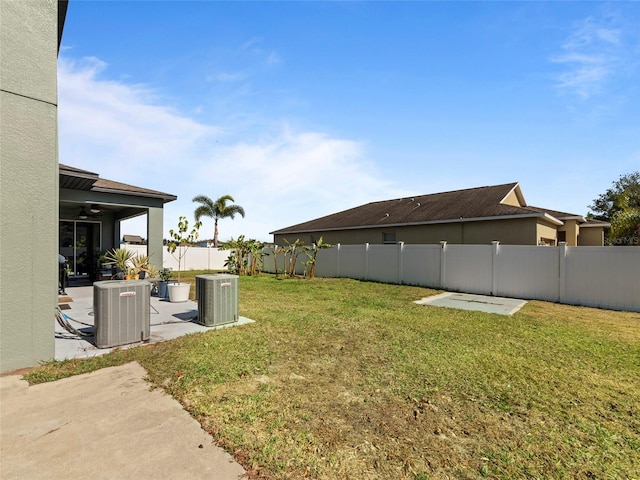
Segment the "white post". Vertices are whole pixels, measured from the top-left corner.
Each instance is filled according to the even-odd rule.
[[[559,302],[564,304],[566,296],[566,266],[567,242],[560,242],[559,247]]]
[[[368,280],[369,278],[369,243],[365,243],[365,267],[364,280]]]
[[[499,249],[499,241],[492,241],[492,295],[495,296],[498,294],[498,270],[497,266]]]
[[[405,282],[403,282],[404,270],[403,252],[404,246],[404,242],[398,242],[399,249],[398,250],[398,284],[401,285]]]
[[[339,242],[337,245],[337,251],[336,255],[337,259],[336,272],[336,277],[339,278],[340,278],[340,254],[341,246]]]
[[[446,247],[447,241],[440,241],[441,248],[440,257],[440,288],[445,290],[446,280],[446,269],[445,265],[446,253]]]

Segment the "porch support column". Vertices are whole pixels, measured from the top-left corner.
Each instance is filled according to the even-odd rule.
[[[120,248],[121,240],[122,242],[121,228],[121,224],[122,220],[118,219],[115,219],[113,223],[113,243],[114,247],[112,248]]]
[[[150,258],[150,263],[160,269],[163,267],[163,256],[164,252],[163,243],[163,207],[149,207],[147,217],[147,251]]]

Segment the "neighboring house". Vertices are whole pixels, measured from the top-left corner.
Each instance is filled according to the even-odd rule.
[[[69,262],[73,276],[93,280],[97,258],[100,251],[119,247],[121,237],[121,221],[145,214],[147,215],[147,249],[152,264],[162,268],[163,250],[163,205],[177,199],[174,195],[101,178],[95,173],[61,164],[59,164],[59,212],[60,224],[59,249]],[[141,236],[124,235],[125,243],[128,237],[136,244],[143,244]]]
[[[414,244],[432,244],[444,241],[455,244],[487,244],[497,240],[504,244],[523,245],[556,245],[561,241],[570,246],[601,246],[604,242],[604,232],[610,225],[605,222],[589,220],[579,215],[540,208],[527,205],[518,182],[507,184],[475,188],[374,202],[271,232],[274,236],[274,242],[279,245],[299,239],[310,245],[322,236],[325,242],[333,244],[393,244],[399,242]]]
[[[123,240],[125,244],[136,245],[142,245],[144,244],[144,240],[141,236],[133,235],[123,235]]]

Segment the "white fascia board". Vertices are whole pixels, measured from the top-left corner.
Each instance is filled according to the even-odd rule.
[[[554,217],[562,220],[576,220],[579,222],[586,222],[586,219],[583,217],[579,215],[573,215],[569,216],[562,216]]]
[[[515,193],[522,207],[526,207],[527,205],[520,187],[519,182],[517,182],[515,186],[504,196],[499,203],[502,204],[511,193],[515,191]]]
[[[612,224],[605,222],[598,224],[581,224],[580,226],[581,230],[583,228],[610,228]]]

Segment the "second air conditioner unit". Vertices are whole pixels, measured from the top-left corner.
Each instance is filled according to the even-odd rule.
[[[197,322],[207,326],[218,326],[237,322],[239,318],[238,276],[229,274],[215,274],[211,275],[196,275],[196,293],[198,308]]]

